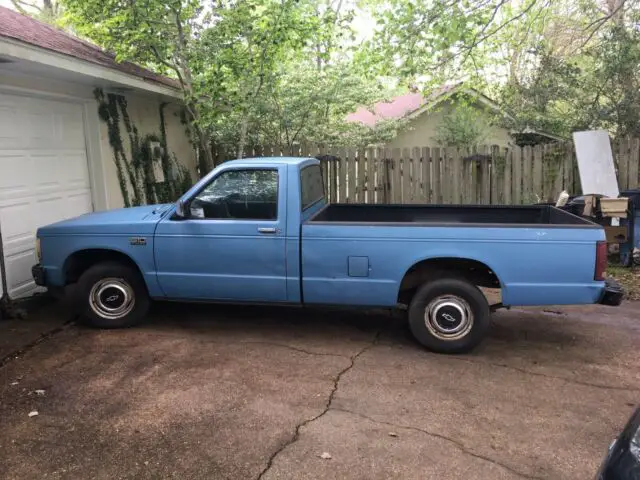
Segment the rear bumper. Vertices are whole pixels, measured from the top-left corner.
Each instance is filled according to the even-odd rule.
[[[46,272],[44,268],[39,264],[32,266],[32,276],[36,285],[41,286],[46,286]]]
[[[624,292],[622,288],[615,280],[611,279],[605,279],[605,288],[603,293],[598,303],[604,305],[615,306],[619,306],[622,302]]]

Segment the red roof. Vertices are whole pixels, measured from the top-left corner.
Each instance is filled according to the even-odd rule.
[[[399,119],[417,110],[424,105],[433,101],[461,85],[461,82],[450,85],[445,85],[437,89],[426,97],[419,93],[409,93],[395,97],[388,101],[376,103],[371,110],[364,107],[360,107],[353,113],[349,114],[345,119],[349,122],[359,122],[365,125],[372,126],[383,120],[395,119]]]
[[[97,46],[66,33],[49,25],[4,7],[0,7],[0,37],[6,37],[41,48],[52,51],[138,77],[147,81],[175,88],[179,87],[178,82],[170,78],[155,73],[130,62],[116,62],[114,55],[101,49]]]

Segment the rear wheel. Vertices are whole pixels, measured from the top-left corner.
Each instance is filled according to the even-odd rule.
[[[98,328],[121,328],[135,325],[142,321],[149,309],[150,301],[146,287],[139,273],[129,266],[115,262],[106,262],[92,266],[83,273],[78,281],[76,295],[76,302],[79,312],[87,323]]]
[[[444,353],[462,353],[470,351],[483,339],[487,332],[490,322],[490,312],[488,303],[484,295],[476,286],[464,279],[458,278],[443,278],[426,283],[416,291],[409,308],[409,324],[414,337],[426,348],[435,352]]]

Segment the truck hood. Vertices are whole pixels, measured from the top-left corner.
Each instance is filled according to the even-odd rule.
[[[111,210],[87,214],[52,224],[38,229],[38,236],[86,234],[132,234],[137,235],[152,234],[158,221],[171,210],[172,204],[159,204]]]

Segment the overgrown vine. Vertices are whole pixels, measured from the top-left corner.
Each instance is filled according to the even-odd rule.
[[[192,178],[187,168],[178,161],[175,153],[168,152],[164,110],[166,103],[159,106],[160,135],[150,134],[141,137],[137,128],[133,123],[128,113],[127,102],[124,96],[109,93],[105,95],[102,89],[94,89],[94,95],[98,103],[99,118],[107,125],[109,143],[112,149],[119,183],[125,207],[135,206],[152,203],[165,203],[174,201],[192,185]],[[159,162],[164,176],[164,182],[158,182],[154,173],[154,162]],[[127,156],[121,132],[122,122],[129,140],[130,156]]]

